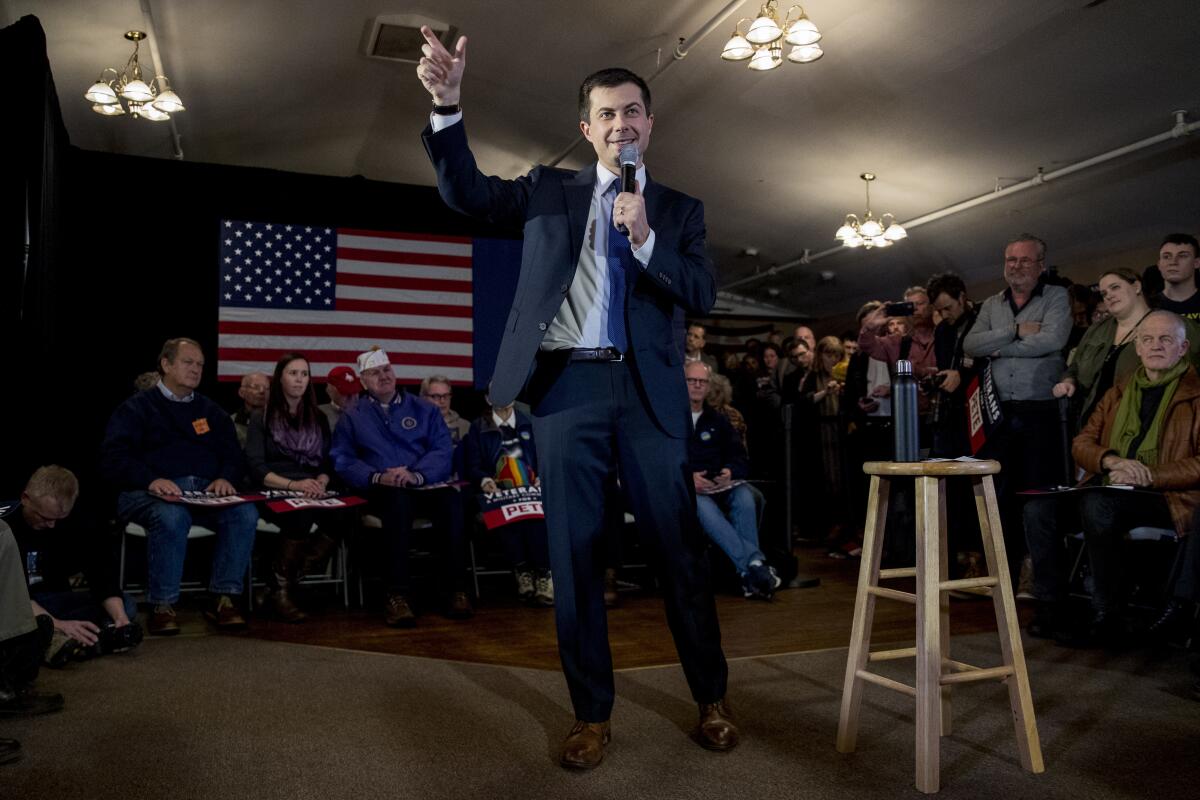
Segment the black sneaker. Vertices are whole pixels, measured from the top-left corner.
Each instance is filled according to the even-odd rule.
[[[137,622],[131,622],[118,628],[114,623],[109,623],[101,629],[98,642],[93,647],[96,655],[105,655],[126,652],[140,645],[143,639],[143,630]]]
[[[64,705],[64,699],[61,694],[36,692],[26,687],[15,691],[5,690],[0,690],[0,716],[32,716],[61,711]]]
[[[775,591],[781,584],[781,580],[776,573],[774,568],[762,562],[753,562],[749,566],[743,580],[743,593],[748,598],[757,598],[768,600],[772,598]]]
[[[81,643],[62,632],[55,630],[52,635],[51,641],[44,657],[44,663],[51,668],[60,669],[77,658],[78,654],[84,647]]]

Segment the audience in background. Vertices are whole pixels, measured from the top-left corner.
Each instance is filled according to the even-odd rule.
[[[420,396],[435,406],[439,411],[450,433],[452,441],[455,447],[459,446],[470,427],[470,422],[459,415],[451,406],[453,391],[449,378],[443,375],[432,375],[422,379],[420,387]]]
[[[975,323],[976,309],[968,296],[966,286],[960,277],[952,273],[943,273],[932,276],[927,285],[927,294],[940,320],[934,330],[934,350],[937,372],[934,381],[935,390],[930,395],[934,410],[931,456],[952,458],[971,454],[968,432],[966,401],[966,390],[976,373],[973,358],[964,352],[963,341]]]
[[[159,379],[159,373],[156,371],[148,371],[140,374],[135,378],[133,384],[135,393],[145,391],[155,387]]]
[[[691,321],[687,326],[685,342],[685,363],[696,361],[701,361],[708,365],[715,373],[717,369],[717,360],[711,355],[703,351],[706,345],[706,329],[704,325]]]
[[[250,418],[245,451],[251,478],[255,484],[266,489],[296,491],[309,498],[325,497],[331,481],[334,470],[330,459],[331,433],[326,416],[319,411],[306,356],[290,352],[279,359],[273,372],[267,407]],[[336,546],[341,528],[348,524],[344,514],[335,511],[299,509],[280,514],[265,507],[262,512],[265,519],[279,528],[279,541],[275,542],[267,578],[269,603],[279,618],[288,623],[300,623],[307,617],[296,603],[296,589],[306,562],[324,561]]]
[[[723,375],[713,373],[710,378],[709,390],[706,396],[705,401],[714,411],[723,415],[727,418],[742,444],[744,449],[747,445],[747,424],[743,415],[732,404],[732,386],[728,378]]]
[[[442,561],[441,590],[449,595],[445,615],[460,620],[474,615],[466,593],[465,546],[462,506],[456,488],[438,485],[450,479],[454,446],[447,426],[437,407],[398,388],[387,353],[378,348],[359,355],[356,367],[367,394],[344,412],[333,435],[332,458],[337,474],[354,489],[367,492],[371,511],[380,517],[388,554],[386,624],[393,627],[413,627],[417,618],[408,600],[411,590],[409,555],[414,516],[418,513],[431,519],[436,534],[432,537]]]
[[[1195,278],[1200,245],[1195,237],[1188,234],[1175,233],[1166,236],[1160,248],[1157,266],[1164,282],[1162,294],[1156,299],[1155,307],[1176,313],[1194,323],[1200,324],[1200,291],[1197,287]]]
[[[862,320],[858,340],[859,348],[872,358],[883,362],[893,371],[896,360],[909,360],[912,365],[912,373],[919,381],[936,373],[938,368],[934,348],[933,308],[925,287],[915,286],[905,290],[904,300],[912,304],[913,311],[906,321],[909,327],[908,332],[902,332],[892,327],[892,321],[900,318],[888,315],[886,304],[869,312]],[[927,396],[923,392],[919,397],[919,407],[923,415],[928,414],[930,404]]]
[[[334,430],[343,411],[354,404],[362,391],[362,385],[353,369],[347,366],[337,366],[330,371],[326,378],[326,391],[329,397],[329,402],[318,407],[321,412],[325,415],[328,422],[330,431]]]
[[[243,375],[239,389],[238,395],[244,403],[233,416],[233,420],[237,434],[238,443],[244,448],[250,418],[253,414],[261,412],[266,406],[270,383],[270,378],[262,372],[256,372]]]
[[[178,600],[188,536],[194,520],[217,531],[209,587],[213,602],[207,617],[222,630],[238,630],[247,625],[232,599],[243,592],[258,516],[252,503],[220,508],[203,508],[175,502],[184,491],[202,491],[221,496],[236,495],[236,486],[244,477],[244,459],[229,415],[197,391],[206,359],[196,341],[178,337],[164,343],[159,358],[160,381],[155,388],[133,396],[117,408],[110,419],[100,453],[102,472],[118,492],[117,513],[121,523],[133,522],[145,528],[147,539],[148,599],[154,608],[146,628],[153,635],[171,635],[180,631],[173,606]]]
[[[18,505],[5,516],[20,549],[34,615],[49,617],[54,633],[44,659],[49,666],[61,667],[71,660],[132,649],[142,641],[142,630],[132,619],[136,616],[136,603],[120,590],[111,539],[99,531],[89,530],[69,519],[79,494],[79,484],[73,472],[53,464],[36,469],[25,486]],[[73,592],[71,578],[82,573],[89,592]]]
[[[799,325],[795,327],[792,338],[795,340],[800,340],[806,343],[810,351],[815,351],[816,347],[816,338],[812,329],[805,325]]]

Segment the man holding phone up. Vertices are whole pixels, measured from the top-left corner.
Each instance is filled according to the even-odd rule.
[[[909,314],[911,333],[904,335],[887,333],[888,319],[899,315],[901,304],[885,304],[867,314],[863,319],[858,340],[859,348],[873,358],[886,363],[893,374],[896,360],[909,360],[912,364],[914,376],[919,380],[936,374],[937,368],[934,340],[933,311],[926,289],[918,285],[905,290],[904,299],[911,310],[904,308]],[[928,411],[929,399],[923,392],[918,398],[919,409],[923,415]]]

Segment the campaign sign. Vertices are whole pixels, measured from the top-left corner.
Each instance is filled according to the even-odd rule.
[[[525,486],[508,489],[500,489],[494,493],[479,495],[479,502],[485,525],[490,530],[518,521],[533,519],[543,519],[542,498],[540,487]]]
[[[977,455],[995,430],[999,428],[1004,419],[1000,402],[991,373],[991,367],[988,363],[979,374],[972,379],[966,391],[968,432],[972,456]]]
[[[367,500],[356,496],[330,496],[318,498],[311,498],[300,496],[293,496],[280,499],[270,500],[266,503],[267,508],[278,513],[284,513],[297,510],[323,510],[347,508],[363,504]]]

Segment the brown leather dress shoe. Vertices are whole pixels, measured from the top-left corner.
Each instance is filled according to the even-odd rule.
[[[243,630],[248,627],[246,621],[237,609],[229,595],[222,594],[216,598],[213,609],[205,613],[206,617],[222,631],[234,631]]]
[[[179,633],[180,627],[177,621],[175,612],[170,604],[156,604],[147,624],[147,630],[151,635],[162,636],[174,635]]]
[[[597,767],[602,761],[605,747],[611,740],[610,722],[592,723],[577,720],[562,745],[560,760],[561,766],[577,769],[591,769]]]
[[[699,705],[699,723],[696,733],[697,740],[702,747],[715,751],[727,751],[733,749],[739,743],[739,731],[727,699],[723,698],[715,703]]]

